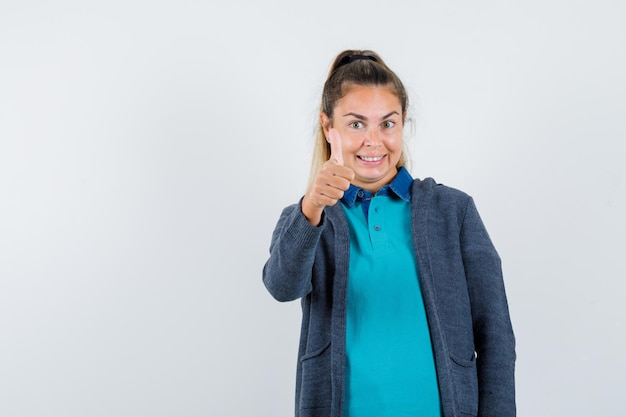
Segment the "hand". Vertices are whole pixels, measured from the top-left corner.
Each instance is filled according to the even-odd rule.
[[[351,168],[343,166],[343,161],[341,137],[336,129],[330,129],[328,135],[328,139],[331,149],[331,154],[329,159],[322,167],[317,174],[310,188],[307,192],[302,203],[302,211],[306,218],[312,225],[316,226],[320,223],[323,210],[325,206],[333,206],[343,197],[344,193],[349,187],[355,175]]]

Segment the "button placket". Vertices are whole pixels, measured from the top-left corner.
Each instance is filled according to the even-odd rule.
[[[370,238],[374,249],[382,249],[387,247],[387,236],[385,232],[385,226],[384,217],[380,205],[380,199],[373,199],[370,206],[370,215],[369,222]]]
[[[379,206],[377,201],[372,201],[372,203],[370,207],[370,222],[373,226],[372,227],[374,231],[378,232],[382,230],[381,223],[381,217],[379,213]]]

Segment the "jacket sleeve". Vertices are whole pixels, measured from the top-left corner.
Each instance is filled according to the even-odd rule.
[[[312,270],[317,246],[324,227],[324,217],[320,226],[313,226],[306,219],[301,210],[301,203],[290,206],[284,209],[273,233],[270,248],[270,255],[263,269],[263,282],[270,293],[277,301],[291,301],[303,297],[312,290]]]
[[[470,198],[467,205],[461,230],[461,249],[471,303],[471,309],[476,353],[479,390],[479,417],[514,417],[516,413],[514,377],[515,349],[515,340],[511,324],[499,257],[482,222],[472,199]]]

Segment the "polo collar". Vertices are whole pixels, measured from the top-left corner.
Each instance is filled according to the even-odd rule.
[[[409,203],[411,196],[410,191],[413,178],[405,167],[401,167],[397,174],[391,182],[383,187],[374,194],[369,191],[351,184],[348,190],[345,191],[342,200],[343,204],[351,208],[355,203],[357,199],[372,198],[375,196],[394,195]]]

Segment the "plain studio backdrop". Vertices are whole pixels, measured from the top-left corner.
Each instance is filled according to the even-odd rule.
[[[300,304],[274,302],[260,281],[272,231],[283,207],[298,200],[304,191],[321,88],[333,57],[344,48],[369,48],[377,51],[400,76],[410,92],[412,121],[407,131],[412,157],[411,173],[461,189],[473,196],[501,257],[518,346],[517,381],[519,416],[623,416],[623,392],[626,382],[624,307],[626,182],[626,5],[620,1],[365,1],[265,2],[127,1],[102,2],[56,1],[3,1],[0,7],[0,415],[4,417],[72,416],[292,416]]]

